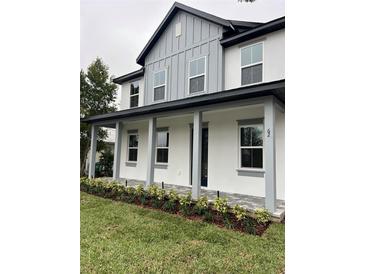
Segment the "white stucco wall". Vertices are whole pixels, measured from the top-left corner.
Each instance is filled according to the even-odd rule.
[[[262,118],[264,114],[263,110],[263,106],[258,106],[212,112],[207,112],[203,114],[203,122],[208,122],[209,133],[208,140],[208,189],[245,194],[264,197],[265,193],[265,186],[263,174],[243,173],[237,171],[238,164],[238,127],[237,120],[256,118]],[[155,181],[188,186],[190,185],[190,123],[192,123],[192,115],[181,117],[175,117],[172,119],[158,119],[157,124],[158,127],[169,127],[169,162],[167,168],[155,168]],[[121,170],[121,177],[131,179],[146,180],[147,166],[147,137],[148,127],[147,120],[143,122],[125,124],[123,131],[122,149]],[[280,114],[277,117],[277,137],[276,141],[277,147],[277,198],[284,199],[284,137],[284,115]],[[136,165],[131,167],[126,164],[127,154],[127,129],[138,129],[139,137],[139,142],[138,161]]]
[[[144,105],[144,78],[142,77],[129,82],[123,83],[121,86],[120,91],[120,95],[117,99],[118,110],[122,110],[129,109],[130,107],[130,87],[131,83],[135,81],[139,81],[139,107]]]
[[[224,63],[225,79],[224,83],[225,89],[237,88],[241,86],[241,72],[240,65],[241,59],[240,52],[240,48],[258,42],[263,42],[263,82],[268,82],[283,79],[285,78],[285,30],[280,30],[275,32],[229,47],[224,49]]]

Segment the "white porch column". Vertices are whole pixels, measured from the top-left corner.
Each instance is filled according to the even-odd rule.
[[[116,123],[115,134],[115,139],[114,152],[113,171],[113,180],[118,180],[120,177],[120,166],[121,156],[122,136],[122,126],[123,126],[122,122],[118,122]]]
[[[197,200],[200,196],[201,186],[201,153],[202,147],[201,149],[202,141],[202,113],[201,111],[198,111],[194,112],[193,135],[193,147],[192,170],[192,198]]]
[[[155,161],[156,133],[156,119],[157,118],[153,117],[149,119],[148,134],[148,140],[147,161],[147,169],[146,186],[148,186],[154,183],[154,167]]]
[[[90,151],[89,168],[89,172],[88,176],[90,179],[95,177],[95,166],[96,156],[97,138],[98,126],[97,126],[93,124],[91,126],[91,140]]]
[[[276,111],[273,98],[271,97],[266,99],[264,105],[264,143],[265,175],[265,206],[270,212],[274,212],[276,208],[276,162],[275,139],[275,127]]]

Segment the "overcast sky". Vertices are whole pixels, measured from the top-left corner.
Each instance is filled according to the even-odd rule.
[[[136,63],[136,59],[139,54],[175,1],[171,0],[81,0],[80,6],[81,12],[80,18],[81,32],[80,36],[81,53],[80,67],[84,69],[99,55],[109,67],[111,75],[119,76],[140,68]],[[241,3],[236,0],[180,0],[181,3],[226,19],[249,21],[266,22],[285,15],[285,7],[284,0],[257,0],[252,3]]]

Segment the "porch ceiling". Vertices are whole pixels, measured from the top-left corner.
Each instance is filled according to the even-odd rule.
[[[211,105],[245,99],[250,99],[273,95],[285,105],[285,80],[280,80],[271,82],[263,83],[246,87],[239,88],[208,94],[197,96],[156,104],[149,105],[136,108],[119,111],[111,113],[88,117],[81,119],[81,122],[89,123],[104,122],[107,124],[113,120],[134,117],[150,114],[158,113],[177,110]]]

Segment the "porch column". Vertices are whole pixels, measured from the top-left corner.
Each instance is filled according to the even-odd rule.
[[[148,186],[154,183],[154,173],[155,155],[155,151],[156,141],[155,143],[156,137],[156,119],[157,118],[153,117],[149,119],[148,134],[148,140],[147,161],[147,169],[146,186]]]
[[[114,154],[113,169],[113,180],[118,180],[120,177],[120,166],[121,156],[122,136],[122,126],[123,126],[122,122],[118,122],[116,123],[115,136]]]
[[[274,212],[276,208],[276,162],[275,139],[275,127],[276,111],[273,98],[271,97],[266,99],[264,105],[264,141],[265,177],[265,206],[270,212]]]
[[[197,200],[200,196],[201,186],[201,158],[202,130],[202,113],[201,111],[198,111],[194,112],[193,135],[193,146],[192,169],[192,198]]]
[[[95,164],[96,156],[97,138],[98,126],[97,126],[93,124],[91,126],[91,140],[90,151],[89,168],[89,172],[88,176],[90,179],[95,177]]]

